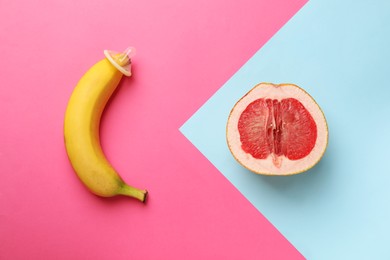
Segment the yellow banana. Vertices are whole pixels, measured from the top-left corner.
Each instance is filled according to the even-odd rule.
[[[133,197],[143,202],[145,201],[148,191],[135,188],[126,184],[107,160],[100,145],[99,130],[101,116],[107,102],[119,83],[123,75],[131,76],[131,59],[134,49],[129,48],[124,52],[119,54],[109,51],[104,51],[106,58],[100,61],[88,70],[80,80],[74,90],[71,96],[66,110],[64,124],[64,133],[65,145],[68,156],[73,168],[77,174],[79,178],[91,192],[99,196],[106,197],[110,197],[118,195],[123,195]]]

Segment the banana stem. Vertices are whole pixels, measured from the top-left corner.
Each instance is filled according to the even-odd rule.
[[[145,202],[148,192],[147,190],[141,190],[134,187],[130,186],[126,184],[123,184],[122,188],[120,189],[119,194],[126,196],[132,197],[137,199],[145,203]]]

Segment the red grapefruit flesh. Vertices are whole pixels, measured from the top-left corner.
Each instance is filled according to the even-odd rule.
[[[273,175],[288,175],[302,172],[314,166],[321,158],[327,146],[328,132],[326,120],[321,110],[312,97],[296,85],[288,84],[278,85],[263,83],[258,85],[237,102],[230,114],[227,125],[227,140],[229,148],[236,160],[251,171],[262,174]]]

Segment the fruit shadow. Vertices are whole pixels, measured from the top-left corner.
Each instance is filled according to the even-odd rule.
[[[289,176],[270,176],[258,175],[258,180],[269,186],[280,194],[287,196],[291,199],[300,199],[327,191],[332,183],[333,179],[331,158],[325,155],[320,162],[311,169],[303,173]]]

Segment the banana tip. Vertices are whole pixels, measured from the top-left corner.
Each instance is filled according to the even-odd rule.
[[[146,201],[148,197],[148,191],[146,190],[143,191],[144,195],[144,196],[142,200],[143,203],[146,204]]]

